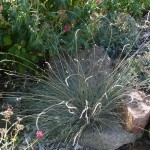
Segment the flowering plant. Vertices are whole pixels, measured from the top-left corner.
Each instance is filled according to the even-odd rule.
[[[98,4],[101,4],[102,2],[102,0],[98,0]]]
[[[0,127],[0,149],[7,149],[5,150],[11,149],[15,149],[18,138],[18,134],[24,129],[24,125],[23,125],[19,122],[23,120],[22,119],[18,117],[16,122],[12,124],[11,125],[10,120],[13,115],[13,109],[12,107],[8,107],[7,110],[4,111],[0,113],[3,117],[4,119],[1,120],[4,121],[5,121],[5,127]]]
[[[36,133],[36,137],[39,139],[43,138],[44,134],[41,130],[38,130]]]
[[[70,26],[66,24],[64,27],[65,32],[71,31],[70,30]]]

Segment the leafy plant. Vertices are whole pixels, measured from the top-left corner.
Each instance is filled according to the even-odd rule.
[[[135,70],[134,72],[136,73],[139,79],[139,80],[144,81],[142,80],[147,80],[150,76],[150,52],[144,52],[146,53],[142,56],[138,56],[133,59],[132,58],[130,62],[132,66]],[[148,87],[148,84],[147,85]]]
[[[101,16],[99,19],[99,25],[100,23],[98,35],[96,37],[95,41],[98,43],[102,44],[106,49],[110,57],[114,59],[115,58],[117,58],[120,54],[124,56],[127,54],[129,54],[132,49],[133,46],[135,41],[136,41],[137,35],[136,23],[134,19],[130,16],[126,14],[109,14],[106,16]]]
[[[35,50],[33,51],[30,46],[28,46],[29,41],[28,39],[31,34],[28,30],[28,25],[30,26],[31,22],[33,24],[37,21],[33,18],[35,17],[29,17],[25,15],[28,14],[29,16],[30,10],[30,9],[27,4],[30,4],[27,2],[22,2],[18,3],[15,1],[10,3],[6,2],[3,2],[1,6],[2,8],[1,13],[2,11],[3,16],[3,20],[1,22],[1,37],[0,35],[2,45],[1,46],[2,50],[0,58],[3,63],[3,60],[7,60],[5,61],[6,62],[1,64],[1,68],[6,69],[10,69],[14,70],[15,69],[21,73],[24,73],[27,69],[28,67],[32,68],[33,67],[32,63],[37,63],[41,60],[41,56],[43,56],[43,52],[39,52]],[[13,65],[13,63],[8,63],[12,60],[12,62],[18,62],[18,64]],[[31,72],[34,73],[35,75],[35,72]],[[28,62],[31,61],[30,63]]]
[[[61,4],[55,1],[39,1],[39,3],[36,1],[33,2],[29,1],[13,1],[9,2],[3,2],[1,6],[3,6],[2,13],[4,20],[7,24],[7,25],[2,24],[2,33],[0,37],[2,45],[1,46],[3,52],[1,56],[1,60],[5,57],[15,60],[13,61],[18,61],[23,64],[14,66],[12,67],[19,71],[23,73],[27,70],[23,65],[27,65],[27,61],[25,60],[31,61],[34,63],[40,63],[44,59],[49,59],[50,57],[62,52],[63,51],[71,52],[75,52],[76,48],[76,39],[79,47],[84,47],[84,48],[89,46],[88,41],[92,40],[91,35],[91,31],[88,27],[86,23],[89,19],[91,14],[96,8],[97,4],[92,3],[90,2],[91,5],[87,4],[86,5],[86,1],[82,2],[76,1],[77,2],[65,1],[61,1]],[[4,54],[6,53],[10,53],[9,57]],[[64,29],[68,25],[69,30]],[[28,66],[33,67],[32,65],[28,63],[28,65]],[[18,57],[24,59],[18,60]],[[12,58],[10,57],[12,54]]]
[[[115,1],[109,0],[103,0],[102,5],[101,3],[101,7],[105,13],[109,13],[107,12],[114,13],[127,13],[131,15],[132,16],[137,18],[142,16],[144,11],[147,10],[147,12],[150,8],[150,1],[148,0],[135,0],[137,1],[131,0],[113,0]]]
[[[16,1],[11,4],[9,10],[8,8],[8,12],[9,16],[5,18],[7,18],[8,23],[11,28],[11,33],[14,39],[18,43],[19,43],[23,40],[27,42],[26,43],[27,49],[30,49],[38,51],[44,55],[47,50],[50,54],[54,54],[53,55],[58,53],[57,50],[59,46],[62,49],[66,48],[67,50],[70,46],[70,43],[74,45],[75,33],[78,29],[82,32],[83,36],[81,38],[83,42],[78,43],[85,46],[84,43],[85,41],[85,44],[88,39],[85,38],[87,37],[85,33],[90,34],[86,25],[86,24],[90,17],[90,15],[96,8],[96,4],[94,7],[93,3],[87,5],[85,1],[81,2],[77,1],[76,2],[68,1],[60,1],[62,2],[54,1],[40,1],[38,4],[36,1],[32,3],[32,2],[25,1],[19,2]],[[70,30],[66,32],[64,28],[67,25],[69,25]]]

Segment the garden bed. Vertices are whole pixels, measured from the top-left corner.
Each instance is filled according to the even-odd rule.
[[[92,150],[126,150],[146,150],[150,145],[150,141],[148,133],[150,129],[148,122],[143,121],[144,116],[140,118],[141,114],[149,115],[150,73],[150,22],[149,13],[143,18],[136,19],[142,16],[143,11],[149,11],[150,6],[148,1],[138,2],[126,1],[124,0],[120,2],[107,0],[89,1],[46,1],[15,1],[0,2],[0,59],[1,81],[1,87],[0,104],[2,108],[0,112],[2,119],[0,125],[0,149],[4,150],[15,149],[30,149],[49,150],[53,149],[64,150],[75,150],[79,149]],[[144,97],[139,95],[135,97],[134,90],[138,93],[143,93]],[[140,109],[144,105],[146,109]],[[140,111],[146,112],[140,114]],[[138,117],[142,120],[137,120]]]

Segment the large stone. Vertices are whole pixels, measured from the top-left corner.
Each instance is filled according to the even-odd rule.
[[[132,150],[150,150],[150,144],[144,144],[146,143],[142,144],[138,144],[134,146]]]
[[[51,59],[50,63],[53,68],[57,68],[59,66],[60,68],[58,69],[61,69],[61,67],[68,68],[68,65],[72,70],[74,69],[78,67],[78,68],[82,70],[85,75],[93,74],[96,75],[99,73],[103,72],[101,71],[109,72],[112,64],[111,60],[108,55],[106,50],[102,47],[94,46],[94,47],[89,49],[81,50],[80,51],[75,57],[71,57],[67,55],[63,56],[63,55],[59,57],[52,59]],[[62,65],[63,63],[63,67]]]
[[[117,124],[115,130],[113,127],[111,128],[98,133],[96,132],[85,132],[81,141],[81,143],[85,145],[86,146],[92,146],[98,150],[114,150],[122,146],[122,145],[134,142],[143,135],[141,134],[143,133],[130,133],[124,130],[121,125]]]
[[[86,50],[82,51],[79,55],[79,60],[81,64],[83,69],[84,69],[85,73],[91,71],[96,75],[97,74],[100,72],[105,70],[106,72],[110,72],[111,64],[112,63],[111,60],[108,55],[106,51],[103,47],[98,47],[96,46],[91,49]]]
[[[111,66],[111,60],[108,55],[106,51],[103,47],[98,47],[96,46],[92,48],[81,52],[79,55],[78,59],[81,65],[81,67],[83,71],[85,76],[87,77],[88,81],[87,81],[90,87],[92,87],[96,85],[99,78],[102,78],[100,79],[105,80],[106,78],[110,73],[112,71]],[[80,73],[82,73],[81,71]]]
[[[145,127],[148,123],[150,118],[150,107],[149,102],[146,95],[143,92],[139,91],[131,91],[133,92],[129,93],[130,99],[127,100],[125,106],[124,105],[122,112],[123,110],[123,117],[125,122],[125,126],[128,131],[133,132],[141,132]]]
[[[95,46],[93,48],[82,50],[76,56],[72,57],[68,55],[62,55],[56,58],[50,60],[50,62],[48,66],[50,67],[49,72],[50,75],[56,77],[56,76],[62,80],[64,80],[70,76],[71,75],[75,78],[80,76],[85,78],[86,83],[91,87],[95,86],[98,82],[97,83],[98,79],[105,80],[106,78],[110,73],[112,69],[111,68],[112,63],[106,51],[103,47],[99,47]]]

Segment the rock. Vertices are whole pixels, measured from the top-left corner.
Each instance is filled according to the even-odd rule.
[[[98,47],[96,46],[91,49],[90,49],[83,51],[79,54],[78,61],[79,61],[81,65],[81,69],[82,69],[84,73],[87,78],[86,78],[88,83],[91,87],[96,85],[98,80],[98,78],[102,78],[103,81],[105,79],[107,75],[109,75],[111,71],[111,62],[112,64],[111,60],[108,55],[106,51],[103,47]],[[82,73],[81,71],[80,73]]]
[[[66,56],[61,56],[51,59],[49,63],[47,62],[46,62],[49,67],[49,73],[52,77],[56,77],[56,74],[61,80],[65,80],[69,76],[72,74],[76,74],[75,75],[71,77],[78,77],[77,75],[79,74],[84,77],[89,86],[95,86],[97,83],[98,78],[102,77],[102,80],[106,78],[106,76],[110,74],[111,70],[111,66],[112,64],[111,60],[108,55],[106,51],[103,47],[99,47],[95,46],[93,48],[80,51],[80,52],[76,57]]]
[[[131,98],[131,100],[127,100],[125,106],[124,105],[122,112],[123,110],[123,116],[125,123],[125,127],[128,131],[133,132],[141,132],[145,127],[148,123],[150,118],[150,106],[148,101],[147,101],[145,97],[146,97],[144,93],[140,91],[132,91],[129,95]]]
[[[83,139],[82,137],[81,143],[86,146],[93,146],[95,149],[100,150],[114,150],[122,146],[122,145],[134,142],[143,135],[141,134],[143,133],[130,133],[124,130],[122,126],[118,124],[117,124],[115,130],[114,128],[108,129],[98,133],[96,132],[85,132],[83,135]]]
[[[85,73],[91,71],[96,75],[99,71],[103,71],[101,69],[105,70],[106,72],[110,72],[111,62],[111,60],[108,55],[106,51],[103,47],[98,47],[96,46],[91,49],[86,50],[81,52],[79,55],[79,60]]]
[[[148,144],[136,144],[133,149],[134,150],[150,150],[150,145]]]
[[[77,143],[74,147],[74,150],[79,150],[83,149],[82,146]]]
[[[102,47],[94,46],[93,48],[84,50],[81,50],[79,54],[74,58],[71,57],[67,58],[59,58],[56,62],[57,66],[59,65],[57,64],[64,62],[64,60],[68,62],[67,63],[70,65],[69,67],[73,65],[77,66],[78,65],[82,68],[85,74],[89,74],[91,72],[95,74],[99,73],[97,72],[99,71],[103,71],[100,69],[105,69],[105,71],[109,71],[110,69],[111,64],[111,60],[107,53],[107,51]],[[63,63],[64,66],[65,63]],[[54,59],[56,60],[56,58]]]

